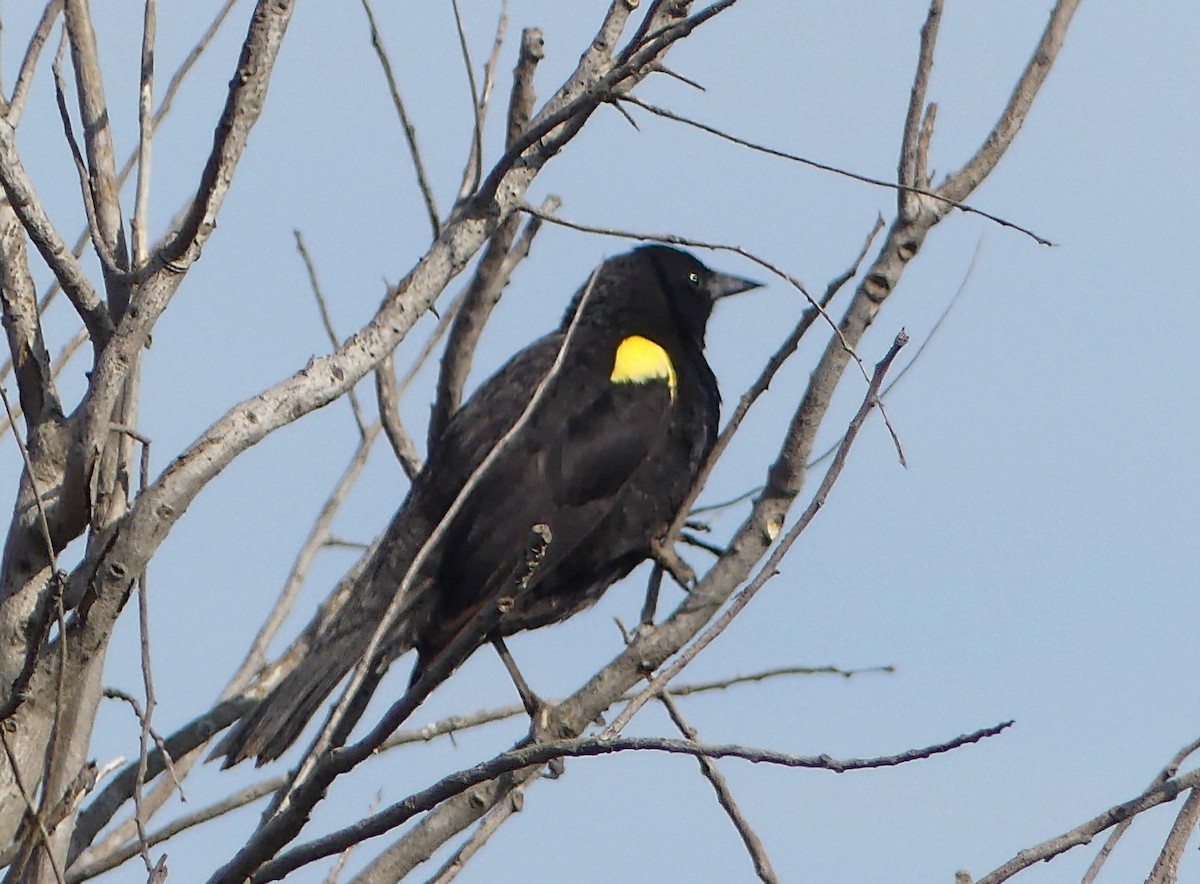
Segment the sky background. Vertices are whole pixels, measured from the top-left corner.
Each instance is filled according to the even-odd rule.
[[[886,402],[909,461],[902,469],[877,415],[868,423],[830,500],[769,585],[680,681],[720,678],[786,665],[895,666],[894,674],[785,679],[680,701],[704,740],[842,757],[894,754],[1014,718],[1001,737],[896,769],[838,775],[725,762],[720,765],[784,882],[950,882],[959,867],[976,875],[1140,792],[1180,747],[1200,735],[1196,698],[1200,496],[1194,349],[1200,330],[1194,262],[1200,225],[1199,6],[1186,0],[1137,5],[1087,0],[1015,146],[969,202],[1053,240],[1052,249],[974,215],[953,215],[935,229],[858,350],[874,363],[903,326],[912,337],[906,364],[963,287],[947,321]],[[342,336],[367,322],[384,291],[428,245],[428,223],[358,3],[301,3],[216,233],[156,330],[145,359],[142,425],[159,469],[227,409],[329,350],[292,233],[303,231]],[[639,96],[754,141],[878,178],[892,179],[925,4],[908,0],[831,4],[742,2],[670,53],[669,64],[708,91],[660,77],[639,87]],[[744,245],[819,290],[849,265],[878,214],[893,218],[893,192],[756,154],[633,109],[641,130],[607,107],[532,186],[531,202],[558,193],[569,220]],[[342,400],[275,434],[240,458],[201,495],[155,557],[150,573],[158,730],[170,733],[215,699],[283,584],[298,545],[350,455],[358,433]],[[692,759],[626,755],[568,762],[564,778],[532,787],[522,812],[468,866],[460,881],[753,881],[753,867]],[[947,3],[929,96],[940,104],[931,162],[939,178],[968,159],[994,122],[1046,22],[1049,2]],[[449,3],[379,4],[377,12],[443,214],[453,201],[470,138],[469,99]],[[472,384],[557,322],[570,296],[602,258],[628,249],[627,242],[547,226],[517,273],[484,337]],[[251,8],[244,2],[186,83],[155,144],[152,213],[157,235],[195,187]],[[525,728],[516,720],[375,760],[334,787],[303,840],[505,749]],[[613,616],[636,620],[646,576],[641,570],[589,613],[510,643],[531,685],[548,697],[570,692],[620,649]],[[709,353],[727,403],[734,403],[805,306],[796,291],[770,279],[768,289],[721,305],[710,326]],[[485,148],[489,161],[500,155],[503,109],[522,26],[542,27],[547,51],[536,81],[544,99],[570,70],[598,24],[605,4],[513,0]],[[701,500],[718,501],[759,485],[826,337],[819,327],[761,400]],[[71,239],[82,224],[77,184],[55,109],[46,53],[18,137],[24,161],[59,228]],[[140,7],[94,4],[119,156],[134,148]],[[366,542],[381,530],[405,494],[406,481],[381,440],[363,480],[336,520],[337,536]],[[412,725],[515,699],[495,655],[479,653],[412,718]],[[167,844],[172,881],[198,881],[230,855],[258,818],[255,808]],[[159,4],[159,90],[220,5],[197,1]],[[1101,881],[1144,880],[1178,805],[1141,817],[1109,861]],[[94,746],[97,759],[136,755],[137,723],[122,704],[104,704]],[[106,682],[140,695],[135,618],[131,607],[113,639]],[[280,646],[302,626],[354,553],[323,552]],[[36,9],[5,3],[0,68],[11,85]],[[187,781],[188,810],[263,775],[208,767]],[[863,380],[848,371],[817,449],[835,442],[863,395]],[[471,50],[480,64],[491,47],[497,4],[463,3]],[[1078,882],[1096,846],[1026,871],[1020,881]],[[424,371],[405,398],[403,417],[421,442],[434,372]],[[46,318],[52,352],[78,327],[62,302]],[[20,466],[15,445],[0,442],[0,489],[11,498]],[[407,368],[435,321],[424,317],[397,351],[397,365]],[[674,735],[669,720],[651,705],[628,733]],[[720,270],[762,278],[764,271],[733,255],[701,256]],[[716,538],[726,538],[747,512],[740,507],[713,521]],[[82,361],[61,382],[67,402],[82,390]],[[377,699],[390,701],[408,675],[403,661]],[[1200,880],[1195,846],[1185,856],[1180,880]],[[387,845],[379,838],[351,857],[353,869]],[[294,880],[321,881],[329,864],[312,865]],[[133,862],[106,880],[145,880]]]

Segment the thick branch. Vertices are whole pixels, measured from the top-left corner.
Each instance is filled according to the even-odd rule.
[[[128,269],[128,255],[125,241],[116,174],[116,164],[98,49],[87,0],[65,0],[65,16],[70,45],[88,166],[90,190],[95,208],[96,228],[93,232],[93,239],[101,253],[113,256],[121,270]],[[115,322],[119,322],[128,304],[129,282],[106,273],[110,312]]]
[[[954,201],[963,201],[991,173],[1011,144],[1022,126],[1035,98],[1051,69],[1063,44],[1071,20],[1079,4],[1079,0],[1059,0],[1051,13],[1049,21],[1030,60],[1015,87],[1009,101],[995,126],[973,157],[958,171],[948,176],[938,189],[939,194]]]
[[[33,283],[27,259],[24,230],[9,207],[0,205],[0,308],[14,368],[21,409],[29,426],[37,427],[49,419],[62,417],[61,407],[54,385],[49,356],[45,346]]]
[[[98,352],[113,335],[114,327],[107,309],[101,302],[74,255],[48,217],[18,154],[15,143],[15,130],[8,120],[0,118],[0,181],[10,204],[38,250],[81,317]]]

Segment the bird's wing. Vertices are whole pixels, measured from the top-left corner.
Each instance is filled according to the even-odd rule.
[[[664,439],[671,405],[669,392],[665,384],[656,382],[642,385],[610,384],[593,392],[586,400],[575,402],[573,408],[563,410],[570,416],[551,438],[543,473],[544,480],[550,483],[556,502],[568,506],[579,506],[612,499],[656,446]]]
[[[438,581],[442,617],[447,625],[458,623],[480,605],[512,588],[514,569],[520,567],[529,546],[533,525],[548,524],[553,537],[530,585],[553,581],[557,567],[585,541],[620,499],[622,489],[654,449],[666,438],[671,394],[665,383],[634,385],[599,383],[578,366],[566,366],[557,382],[552,384],[528,421],[480,479],[447,532]]]

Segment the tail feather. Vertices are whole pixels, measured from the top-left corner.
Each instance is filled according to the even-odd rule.
[[[416,551],[432,529],[421,507],[405,504],[359,564],[344,578],[304,632],[310,645],[296,666],[218,745],[212,756],[224,758],[224,768],[255,756],[259,766],[277,758],[292,745],[332,692],[364,654],[375,629],[393,603]],[[351,728],[390,662],[413,646],[429,620],[436,600],[429,590],[429,579],[413,581],[378,649],[370,673],[342,729]]]
[[[358,656],[339,643],[309,653],[250,714],[235,725],[213,752],[214,757],[224,756],[223,768],[227,768],[255,756],[259,766],[277,758],[293,744],[325,700],[354,664]]]

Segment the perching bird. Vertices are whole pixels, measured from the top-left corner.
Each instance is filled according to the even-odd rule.
[[[606,260],[576,295],[559,329],[521,350],[454,415],[382,539],[352,585],[341,609],[321,625],[299,665],[227,736],[217,750],[228,766],[255,755],[260,765],[281,755],[295,740],[335,686],[360,659],[418,553],[493,449],[498,453],[475,478],[437,541],[429,545],[370,667],[371,689],[391,661],[412,648],[418,652],[412,683],[452,645],[461,650],[451,669],[491,638],[559,622],[594,604],[608,587],[652,555],[652,543],[667,530],[713,444],[719,420],[719,387],[703,352],[707,320],[717,299],[756,287],[758,283],[714,272],[685,252],[655,244]],[[549,537],[528,563],[535,526]],[[488,627],[479,627],[478,612],[497,611]],[[511,437],[502,442],[533,400],[534,405]]]

